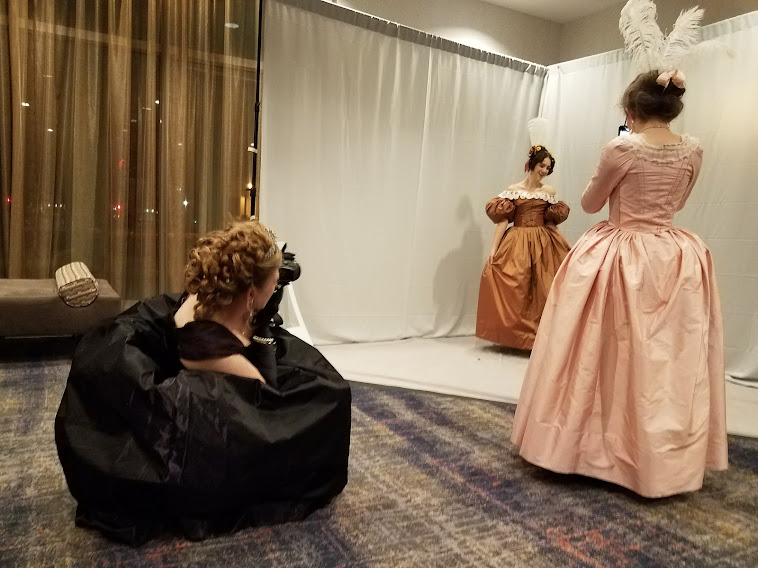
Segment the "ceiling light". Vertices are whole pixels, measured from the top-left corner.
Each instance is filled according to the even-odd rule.
[[[234,22],[226,22],[224,26],[231,29],[235,29],[239,28],[239,24],[238,24]]]

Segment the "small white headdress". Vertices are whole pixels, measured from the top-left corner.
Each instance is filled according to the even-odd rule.
[[[547,119],[538,117],[528,121],[528,129],[530,137],[531,145],[528,156],[529,156],[525,165],[525,171],[528,171],[529,167],[529,161],[535,153],[547,147],[550,142],[549,137],[550,124]]]
[[[528,127],[529,134],[532,147],[539,146],[537,145],[547,146],[549,142],[549,120],[540,117],[529,120]]]

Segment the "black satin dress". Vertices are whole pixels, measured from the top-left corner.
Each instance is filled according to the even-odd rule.
[[[89,332],[78,345],[54,428],[59,456],[71,494],[77,501],[76,523],[97,528],[110,537],[136,546],[164,532],[181,532],[188,538],[199,539],[249,526],[301,519],[339,494],[346,485],[350,435],[351,397],[349,385],[317,350],[280,328],[269,328],[275,344],[267,345],[255,342],[246,347],[224,327],[212,322],[193,322],[177,331],[173,318],[180,301],[179,295],[165,295],[138,303],[112,321]],[[184,369],[178,358],[203,359],[210,353],[220,356],[241,352],[261,371],[267,383],[222,373]]]

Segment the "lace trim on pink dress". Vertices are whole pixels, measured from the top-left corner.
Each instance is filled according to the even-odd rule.
[[[700,148],[700,143],[697,138],[686,135],[681,135],[681,141],[678,143],[659,146],[652,145],[646,142],[638,134],[633,134],[625,137],[624,141],[632,148],[636,155],[642,159],[653,162],[664,163],[669,163],[678,161],[687,157]]]

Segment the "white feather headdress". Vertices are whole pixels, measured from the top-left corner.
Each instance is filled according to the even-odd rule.
[[[619,28],[625,43],[625,48],[641,71],[657,70],[666,71],[680,68],[687,58],[695,54],[715,50],[723,50],[732,55],[734,54],[722,43],[716,40],[700,42],[700,22],[705,11],[696,6],[688,10],[682,11],[676,21],[670,34],[666,37],[657,23],[657,10],[653,0],[629,0],[622,10],[619,22]]]
[[[544,118],[534,118],[528,121],[528,128],[531,144],[533,147],[538,145],[547,146],[549,145],[549,121]]]
[[[529,161],[534,153],[544,148],[549,147],[551,143],[549,129],[550,131],[550,124],[547,119],[538,117],[528,121],[528,130],[531,143],[531,147],[529,151],[529,157],[525,165],[525,171],[527,171],[529,167]]]

